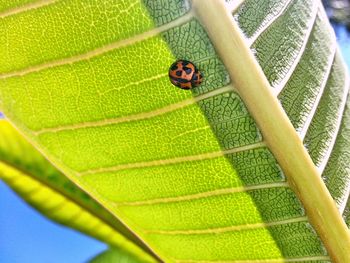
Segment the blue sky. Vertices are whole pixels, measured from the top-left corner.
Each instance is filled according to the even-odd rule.
[[[15,193],[0,180],[0,263],[76,263],[85,262],[93,256],[105,250],[107,246],[100,242],[71,229],[59,225],[47,219],[20,199]]]
[[[105,249],[106,245],[93,239],[68,228],[63,227],[52,222],[43,217],[18,197],[0,180],[0,263],[76,263],[85,262],[89,259]],[[346,61],[350,66],[350,38],[344,27],[337,27],[337,33],[338,41],[342,49]]]

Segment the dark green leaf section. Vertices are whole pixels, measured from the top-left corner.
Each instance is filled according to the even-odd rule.
[[[104,252],[103,252],[91,260],[90,263],[145,263],[149,261],[144,261],[125,251],[119,248],[110,248],[110,249]]]
[[[272,234],[279,237],[276,241],[277,241],[285,258],[297,258],[303,255],[316,256],[320,255],[324,255],[327,253],[323,247],[320,243],[320,241],[311,225],[307,222],[301,222],[297,223],[275,226],[269,228]]]
[[[263,147],[254,149],[226,155],[226,156],[230,161],[235,168],[246,185],[251,185],[266,184],[276,182],[281,182],[285,181],[284,175],[271,152],[265,147]],[[257,175],[259,176],[252,176]]]
[[[286,5],[292,1],[288,0],[269,0],[265,1],[262,6],[261,1],[251,0],[246,0],[240,8],[235,16],[235,20],[240,24],[243,31],[248,38],[252,37],[255,33],[265,26],[270,19],[275,16],[282,12]]]
[[[282,221],[280,225],[268,228],[280,249],[286,258],[291,258],[326,254],[319,239],[308,223],[297,223],[283,224],[283,220],[305,216],[302,206],[293,192],[288,188],[272,188],[268,189],[248,191],[254,201],[264,221],[269,222]],[[181,26],[170,30],[162,34],[176,58],[182,58],[195,62],[204,74],[204,82],[200,87],[193,90],[194,96],[218,89],[230,83],[228,75],[216,53],[204,29],[196,20],[192,21]],[[259,131],[240,98],[233,90],[204,100],[198,103],[206,117],[223,150],[227,150],[260,142],[262,139]],[[139,206],[135,209],[131,207],[122,207],[122,211],[136,218],[144,219],[146,214],[151,213],[153,218],[160,218],[166,213],[168,218],[173,218],[177,225],[172,224],[172,229],[167,229],[165,224],[163,230],[171,230],[183,228],[182,222],[186,221],[186,226],[191,224],[193,229],[204,226],[202,222],[206,222],[206,227],[211,228],[229,225],[230,218],[234,215],[233,211],[239,209],[235,205],[234,199],[235,193],[225,196],[194,200],[191,212],[184,211],[181,215],[177,211],[181,205],[176,203],[163,205]],[[283,182],[285,178],[276,161],[267,148],[263,147],[226,155],[226,157],[234,168],[245,185],[258,185],[279,182]],[[163,240],[162,250],[170,253],[171,245],[179,243],[188,244],[190,236],[165,236],[159,235],[159,240]],[[227,220],[219,223],[215,220],[205,215],[203,210],[197,208],[205,205],[210,210],[221,211],[218,217]],[[233,238],[240,235],[240,231],[235,232],[217,233],[212,239],[219,241],[225,239],[227,235]],[[181,251],[185,258],[191,258],[191,253],[186,255],[187,247],[178,247],[175,249]],[[210,253],[216,253],[209,248],[201,257],[206,258],[211,258]],[[146,229],[152,229],[152,222],[144,221],[142,227]],[[248,1],[247,6],[243,5],[242,10],[248,9],[253,10],[251,6],[252,1]],[[194,210],[198,221],[201,217],[200,225],[195,219],[189,220]],[[153,234],[151,238],[157,242],[159,234]],[[217,179],[208,175],[206,181]],[[266,7],[264,16],[270,9]],[[198,243],[202,237],[196,237]],[[258,40],[263,43],[268,40]],[[150,14],[155,12],[149,9]],[[282,8],[280,4],[276,9]],[[228,243],[226,249],[230,249]]]
[[[350,199],[348,199],[344,212],[343,217],[348,227],[350,228]]]
[[[179,17],[180,17],[189,11],[190,7],[190,5],[188,1],[180,0],[171,0],[173,1],[165,0],[143,0],[143,3],[149,12],[154,21],[156,26],[159,26],[167,23]]]
[[[344,115],[332,153],[325,169],[322,176],[329,190],[336,202],[341,211],[341,213],[345,206],[344,217],[349,226],[350,220],[350,204],[348,200],[349,200],[350,176],[350,162],[349,164],[350,156],[350,99],[348,99],[345,110]]]
[[[339,126],[338,119],[342,117],[343,113],[343,107],[342,105],[347,96],[344,96],[344,90],[347,95],[347,88],[345,73],[340,56],[337,54],[321,99],[305,138],[304,143],[308,150],[313,162],[320,167],[322,162],[327,162],[328,160],[327,152],[333,148],[332,141],[337,135]]]
[[[307,41],[309,29],[314,19],[316,1],[293,0],[284,13],[274,21],[272,25],[262,32],[258,39],[253,43],[252,48],[256,55],[257,59],[272,87],[277,88],[284,80],[293,69],[294,62],[298,59],[298,55],[304,51],[303,48],[304,42]]]
[[[250,144],[261,141],[261,136],[256,126],[254,121],[250,116],[239,96],[235,92],[221,94],[204,100],[198,103],[204,113],[206,113],[207,118],[212,128],[221,144],[223,149],[230,149],[241,146]]]
[[[286,85],[278,97],[290,120],[297,131],[301,131],[304,127],[307,120],[319,96],[322,96],[322,91],[328,79],[329,71],[334,59],[332,46],[324,44],[334,42],[334,40],[329,32],[326,24],[318,17],[315,23],[313,31],[312,31],[304,52],[297,66]]]

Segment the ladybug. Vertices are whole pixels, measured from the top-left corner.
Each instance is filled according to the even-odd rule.
[[[172,84],[182,89],[188,90],[198,86],[202,83],[203,77],[202,73],[200,72],[192,62],[185,60],[178,60],[171,65],[169,69],[169,77]]]

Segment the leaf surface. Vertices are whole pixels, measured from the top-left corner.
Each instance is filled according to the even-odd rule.
[[[350,249],[348,232],[331,197],[331,193],[341,213],[347,218],[346,204],[349,193],[348,145],[347,134],[349,110],[346,106],[349,84],[348,76],[320,1],[291,0],[229,1],[225,10],[221,1],[217,1],[212,10],[203,15],[198,1],[125,1],[77,1],[60,1],[3,18],[0,24],[0,47],[0,107],[17,127],[56,165],[73,181],[85,190],[131,229],[165,262],[249,261],[284,262],[329,262],[331,257],[336,262],[344,261]],[[172,87],[167,76],[168,68],[178,57],[193,61],[204,74],[204,83],[191,93]],[[326,239],[331,232],[341,234],[333,240]],[[308,191],[302,183],[305,178],[305,185],[313,185]],[[224,41],[233,33],[237,38]],[[219,23],[223,28],[210,30]],[[215,34],[227,32],[222,38]],[[315,216],[318,210],[323,211],[319,217]]]

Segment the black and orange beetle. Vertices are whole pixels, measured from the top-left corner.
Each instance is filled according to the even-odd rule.
[[[202,73],[200,72],[192,62],[185,60],[178,60],[171,65],[169,69],[169,77],[172,84],[182,89],[188,90],[198,86],[202,83],[203,77]]]

